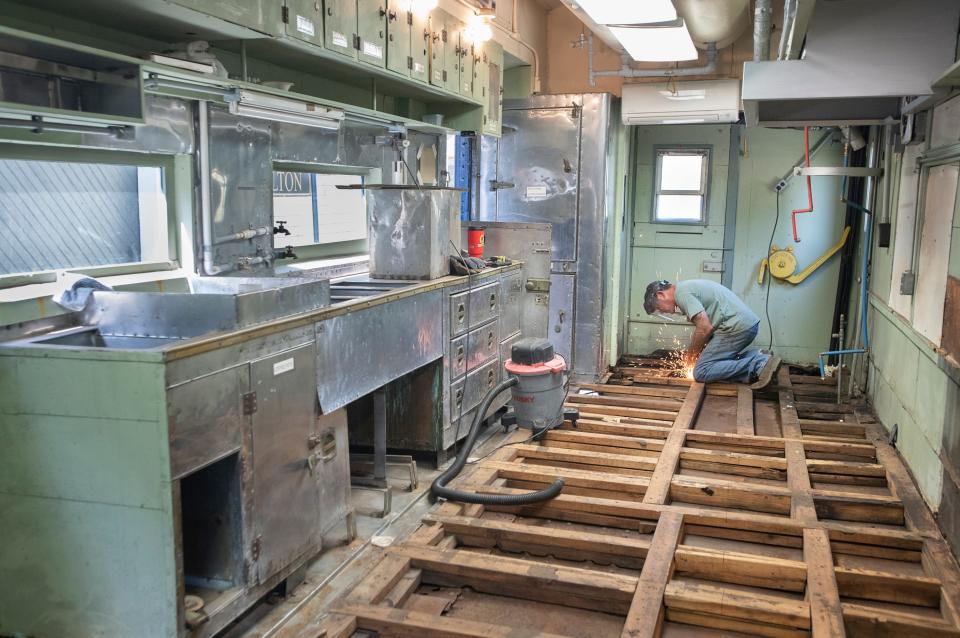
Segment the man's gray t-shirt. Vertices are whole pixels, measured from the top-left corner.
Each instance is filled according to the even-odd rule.
[[[751,328],[759,323],[759,318],[729,289],[713,281],[700,279],[693,279],[677,282],[675,293],[675,303],[690,321],[699,312],[705,312],[716,332],[730,334],[740,332]]]

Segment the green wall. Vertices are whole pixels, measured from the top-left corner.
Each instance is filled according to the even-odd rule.
[[[757,285],[758,265],[767,252],[776,217],[776,194],[772,187],[803,154],[802,131],[747,128],[737,125],[676,125],[672,126],[635,127],[634,134],[634,184],[631,241],[629,315],[627,319],[627,352],[638,353],[685,344],[691,327],[685,323],[669,323],[646,315],[642,305],[645,286],[653,279],[705,278],[725,283],[762,319],[757,345],[766,348],[771,338],[765,315],[767,286]],[[798,286],[777,281],[769,285],[769,308],[774,337],[773,349],[789,361],[814,362],[818,353],[828,348],[839,267],[836,256]],[[654,194],[655,148],[674,145],[709,146],[712,150],[706,225],[651,224]],[[801,270],[833,245],[842,233],[842,215],[838,178],[819,177],[813,183],[815,213],[799,217],[801,243],[792,242],[790,210],[807,205],[804,180],[795,178],[780,196],[780,214],[772,242],[779,247],[793,246]],[[830,143],[815,157],[814,164],[839,165],[841,158],[839,144]],[[703,261],[725,262],[726,272],[703,272]]]

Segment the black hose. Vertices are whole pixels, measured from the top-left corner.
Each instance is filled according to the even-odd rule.
[[[519,379],[511,377],[490,390],[480,403],[467,437],[453,465],[436,478],[431,486],[431,492],[434,496],[457,502],[486,505],[518,506],[534,504],[552,499],[559,495],[564,485],[564,481],[558,477],[549,487],[539,491],[516,495],[483,494],[460,491],[445,486],[460,474],[474,446],[485,414],[494,398],[502,392],[516,385]]]

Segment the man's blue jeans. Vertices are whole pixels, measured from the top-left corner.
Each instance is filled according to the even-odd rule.
[[[753,342],[758,333],[758,324],[749,329],[730,334],[722,333],[715,333],[700,355],[694,368],[694,376],[697,381],[705,383],[719,381],[727,381],[743,383],[749,383],[754,380],[769,358],[769,355],[762,354],[758,349],[745,350],[747,346]]]

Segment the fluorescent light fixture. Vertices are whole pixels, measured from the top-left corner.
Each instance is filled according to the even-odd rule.
[[[272,121],[296,124],[310,127],[334,130],[338,130],[344,117],[344,112],[336,109],[331,109],[312,103],[284,98],[242,90],[237,101],[230,103],[230,113],[237,115]]]
[[[633,60],[640,61],[659,61],[663,62],[693,60],[698,59],[698,54],[686,25],[672,27],[608,27]]]
[[[677,14],[671,0],[576,0],[577,4],[598,24],[644,24],[673,21],[677,19]]]

